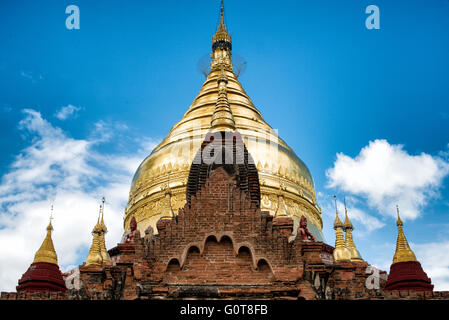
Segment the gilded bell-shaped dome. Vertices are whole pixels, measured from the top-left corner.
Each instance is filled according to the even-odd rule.
[[[223,92],[218,80],[222,77],[226,77],[226,87],[227,103],[231,109],[235,128],[240,134],[258,169],[261,195],[261,209],[267,211],[274,215],[278,207],[279,192],[281,184],[283,198],[288,214],[294,218],[296,231],[300,216],[306,216],[311,231],[319,241],[323,239],[321,231],[322,227],[321,210],[317,203],[312,176],[304,163],[265,121],[259,111],[245,92],[232,69],[230,37],[217,42],[214,35],[211,59],[211,70],[201,88],[199,93],[180,121],[175,124],[165,138],[141,164],[134,176],[125,213],[124,228],[128,230],[131,217],[136,216],[139,230],[143,231],[150,225],[156,230],[156,223],[166,208],[165,190],[169,189],[171,194],[171,207],[175,215],[186,203],[186,189],[189,170],[195,155],[202,143],[206,134],[211,128],[211,123],[216,104]],[[222,10],[219,30],[226,30],[223,20]]]

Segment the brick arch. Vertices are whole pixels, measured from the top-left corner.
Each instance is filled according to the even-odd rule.
[[[211,237],[215,238],[215,241],[219,243],[223,240],[224,237],[228,237],[233,245],[234,251],[235,249],[235,243],[234,238],[231,233],[225,232],[219,232],[215,233],[210,233],[205,236],[204,239],[201,244],[202,244],[200,253],[202,254],[204,251],[206,243]]]
[[[171,284],[176,284],[195,285],[208,283],[228,285],[241,284],[260,284],[266,285],[271,283],[275,280],[273,274],[266,269],[262,270],[256,270],[254,261],[255,259],[254,250],[249,243],[244,243],[236,244],[232,239],[232,235],[228,235],[224,234],[210,234],[203,236],[201,242],[191,243],[183,249],[184,253],[184,259],[182,268],[178,269],[175,256],[170,259],[171,263],[164,274],[164,282]],[[196,253],[191,254],[192,250]]]
[[[231,233],[227,232],[219,232],[221,233],[217,233],[217,237],[219,238],[219,242],[222,241],[223,238],[226,237],[230,238],[231,241],[234,245],[235,243],[234,237]]]
[[[202,251],[202,247],[201,243],[195,242],[191,243],[189,243],[184,249],[180,259],[181,263],[180,264],[180,268],[182,269],[186,261],[188,255],[192,248],[196,248],[199,252],[201,255]]]
[[[257,268],[258,270],[262,269],[259,267],[262,265],[264,265],[268,266],[270,273],[274,275],[273,269],[271,265],[268,260],[264,258],[260,258],[257,262]]]
[[[256,256],[254,248],[252,244],[246,241],[240,243],[236,243],[232,234],[227,232],[221,232],[217,233],[209,233],[209,234],[205,236],[204,240],[202,243],[200,254],[204,253],[205,246],[208,239],[214,237],[216,241],[216,242],[220,243],[225,237],[229,238],[233,246],[234,251],[236,256],[238,256],[240,248],[245,247],[249,250],[251,258],[253,270],[257,269]],[[270,268],[272,270],[271,265]]]
[[[206,235],[204,242],[203,241],[203,246],[202,251],[204,251],[205,246],[208,241],[211,241],[220,242],[215,234],[211,234],[207,236]],[[212,240],[213,239],[215,240]]]
[[[228,238],[233,245],[234,245],[235,242],[232,237],[226,234],[222,234],[224,235],[221,235],[220,240],[220,242],[224,240],[223,239],[227,238],[227,240]]]
[[[172,269],[176,270],[176,269],[180,270],[181,269],[181,265],[178,258],[171,258],[168,263],[166,267],[166,272],[169,271],[173,270]],[[171,268],[172,267],[174,268]]]
[[[248,242],[245,241],[245,242],[238,243],[234,248],[236,256],[238,256],[242,247],[246,247],[249,251],[251,256],[253,270],[255,270],[257,267],[256,260],[256,256],[254,248],[252,244]]]

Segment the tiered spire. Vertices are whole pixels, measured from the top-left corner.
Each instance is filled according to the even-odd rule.
[[[228,100],[227,91],[228,78],[225,71],[232,71],[231,51],[232,49],[232,39],[227,30],[224,20],[224,4],[221,0],[220,21],[218,28],[212,39],[212,57],[211,70],[219,71],[220,73],[217,78],[218,88],[218,96],[214,112],[211,119],[211,129],[218,131],[235,131],[235,123],[233,114]]]
[[[47,227],[47,234],[41,246],[35,255],[33,262],[19,280],[16,288],[18,293],[27,292],[62,292],[67,290],[66,285],[58,265],[58,262],[52,239],[52,234],[53,228],[51,220],[53,219],[53,206],[51,206],[51,210],[50,221]]]
[[[57,265],[58,263],[57,259],[57,255],[55,251],[52,239],[52,233],[53,229],[51,221],[53,218],[53,206],[52,204],[51,209],[50,221],[47,227],[47,233],[45,238],[41,246],[37,252],[36,253],[34,258],[33,263],[39,262],[43,262],[55,264]]]
[[[102,257],[103,262],[111,262],[111,259],[105,245],[105,235],[108,231],[106,226],[104,222],[104,207],[105,199],[103,196],[102,200],[102,204],[100,208],[101,217],[100,226],[101,233],[100,234],[100,253]]]
[[[430,279],[424,271],[419,261],[417,261],[416,256],[410,248],[402,229],[403,223],[400,217],[398,206],[397,208],[397,218],[398,234],[395,254],[390,269],[387,281],[385,284],[384,290],[404,290],[427,291],[433,291],[433,286]]]
[[[405,236],[403,232],[403,223],[401,219],[399,213],[399,209],[397,205],[397,218],[398,234],[396,246],[396,251],[393,260],[393,264],[399,262],[413,261],[417,261],[416,257],[414,253],[411,249]]]
[[[363,261],[363,260],[354,243],[352,235],[352,231],[354,228],[350,220],[349,219],[345,200],[344,198],[345,212],[345,221],[343,225],[343,229],[345,230],[345,244],[346,246],[349,250],[351,254],[351,261]]]
[[[227,30],[224,20],[224,5],[222,0],[221,3],[220,18],[220,22],[216,32],[213,36],[212,41],[212,57],[211,70],[216,70],[222,68],[224,68],[229,71],[232,71],[231,50],[232,52],[232,39],[230,35]]]
[[[99,219],[98,219],[97,223],[93,229],[92,232],[93,237],[91,246],[90,250],[86,259],[86,266],[101,266],[102,264],[101,247],[100,238],[99,240],[100,234],[100,230],[101,230],[100,226]]]
[[[232,38],[228,32],[224,21],[224,4],[223,0],[221,0],[220,15],[220,21],[217,30],[212,39],[213,45],[213,50],[220,46],[225,46],[232,50]]]
[[[86,266],[101,266],[105,262],[111,262],[111,259],[107,251],[105,244],[105,233],[108,231],[104,222],[104,204],[105,200],[102,197],[102,205],[100,205],[100,210],[97,222],[92,231],[93,238],[90,250],[86,259]]]
[[[343,233],[343,225],[338,215],[338,211],[337,207],[336,196],[334,195],[335,206],[336,210],[336,217],[334,223],[334,228],[336,231],[336,235],[335,248],[333,254],[334,260],[337,262],[350,261],[351,259],[351,253],[346,246]]]
[[[220,74],[217,79],[218,85],[218,97],[216,103],[215,109],[211,119],[211,129],[218,131],[235,131],[235,123],[234,118],[228,99],[227,92],[227,88],[228,78],[225,73],[224,68],[221,68]]]

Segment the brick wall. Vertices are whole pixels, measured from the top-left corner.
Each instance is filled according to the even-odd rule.
[[[191,205],[182,208],[174,219],[158,221],[158,235],[147,229],[145,237],[131,244],[119,244],[109,252],[114,252],[114,263],[97,267],[79,266],[79,279],[80,289],[73,288],[64,294],[46,292],[31,294],[1,293],[1,300],[30,299],[87,299],[94,300],[117,299],[173,299],[189,297],[230,299],[235,298],[294,299],[449,299],[449,292],[382,291],[385,285],[386,273],[381,273],[379,289],[367,289],[365,283],[368,276],[366,269],[369,263],[363,262],[334,263],[332,255],[333,248],[321,242],[305,242],[291,236],[292,226],[287,218],[275,219],[266,212],[261,212],[243,191],[235,185],[235,180],[219,167],[213,172],[199,192],[191,200]]]

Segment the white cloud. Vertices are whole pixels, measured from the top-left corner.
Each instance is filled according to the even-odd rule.
[[[19,128],[31,137],[30,145],[24,149],[17,155],[8,172],[1,179],[0,190],[0,291],[14,291],[17,281],[26,270],[32,261],[35,253],[43,241],[50,212],[50,205],[54,204],[54,229],[53,238],[60,266],[64,270],[80,263],[84,260],[91,242],[91,231],[96,221],[101,196],[106,196],[105,220],[109,231],[106,238],[108,248],[112,247],[119,241],[123,231],[123,216],[132,177],[140,162],[156,144],[150,139],[143,140],[145,144],[136,145],[136,150],[129,156],[125,154],[113,154],[105,155],[98,152],[97,148],[107,140],[94,138],[84,139],[74,139],[69,137],[59,128],[55,127],[41,116],[39,112],[26,108],[24,118],[19,124]]]
[[[65,120],[72,116],[75,116],[77,112],[81,110],[81,107],[77,107],[70,104],[68,105],[63,107],[55,113],[55,117],[59,119],[60,120]]]
[[[419,244],[410,244],[422,266],[424,270],[431,279],[434,286],[434,291],[445,291],[449,290],[449,255],[446,253],[449,252],[449,240],[444,242],[438,242]]]
[[[364,210],[357,206],[359,205],[357,198],[352,197],[346,197],[346,205],[348,213],[349,218],[354,225],[358,225],[363,226],[364,230],[360,230],[356,227],[355,229],[358,234],[362,235],[365,233],[367,234],[373,231],[383,227],[385,224],[376,217],[371,215]],[[320,203],[322,206],[322,212],[329,217],[333,224],[336,215],[335,212],[335,204],[333,198],[332,200],[330,195],[327,199],[321,198]],[[337,205],[339,216],[342,222],[344,222],[345,214],[345,207],[344,203],[338,200]]]
[[[337,154],[337,159],[333,167],[327,170],[328,186],[333,188],[337,187],[344,191],[366,199],[369,206],[374,208],[384,215],[395,215],[395,204],[399,205],[401,209],[401,217],[414,219],[419,216],[422,208],[427,204],[430,199],[435,198],[439,195],[438,191],[444,179],[449,173],[449,162],[444,158],[423,153],[416,155],[410,155],[404,150],[402,145],[391,145],[385,140],[376,140],[370,142],[368,146],[364,147],[356,157],[352,158],[342,153]]]
[[[418,261],[420,262],[424,271],[431,280],[435,291],[449,291],[449,257],[447,253],[449,250],[449,241],[440,242],[422,243],[420,244],[409,242],[411,248],[414,252]],[[372,243],[369,252],[370,253],[375,255],[369,259],[370,264],[371,264],[384,271],[390,272],[390,267],[393,261],[393,257],[395,252],[395,241],[393,242],[388,242]],[[367,258],[365,257],[362,252],[362,257]]]

